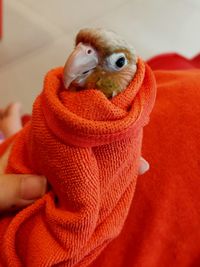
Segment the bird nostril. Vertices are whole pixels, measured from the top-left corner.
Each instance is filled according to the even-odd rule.
[[[85,71],[81,74],[86,74],[91,70],[86,70],[88,71]]]
[[[87,51],[87,54],[91,54],[92,52],[91,48],[90,50],[89,48]]]

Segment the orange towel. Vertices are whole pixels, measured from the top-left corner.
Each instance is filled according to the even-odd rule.
[[[150,171],[138,178],[136,190],[129,214],[122,232],[103,252],[98,259],[90,267],[187,267],[200,267],[200,70],[196,70],[186,71],[154,71],[157,83],[157,96],[155,106],[151,115],[151,120],[147,127],[145,127],[142,154],[150,163]]]
[[[0,266],[18,267],[23,266],[33,267],[46,266],[88,266],[98,255],[121,231],[128,213],[134,194],[141,150],[143,128],[148,122],[155,98],[155,79],[149,67],[139,60],[137,73],[128,88],[110,101],[98,90],[87,90],[79,92],[72,92],[64,90],[62,83],[62,67],[49,72],[46,77],[43,91],[35,101],[31,120],[17,136],[10,139],[0,147],[0,155],[3,155],[9,144],[13,143],[6,170],[7,173],[36,173],[45,175],[48,179],[52,189],[41,199],[34,204],[13,216],[1,217],[0,222]]]

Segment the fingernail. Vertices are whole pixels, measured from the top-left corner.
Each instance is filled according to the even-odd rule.
[[[46,178],[42,176],[27,176],[22,178],[21,187],[21,198],[25,200],[33,200],[38,198],[44,195],[46,191]]]
[[[148,171],[150,167],[149,163],[144,159],[142,157],[140,161],[139,171],[139,175],[141,175]]]

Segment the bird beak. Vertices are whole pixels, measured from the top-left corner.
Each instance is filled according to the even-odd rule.
[[[66,89],[69,88],[70,84],[77,79],[79,81],[80,81],[87,77],[87,74],[98,65],[98,56],[97,52],[92,46],[80,43],[79,43],[69,57],[64,67],[63,81]]]

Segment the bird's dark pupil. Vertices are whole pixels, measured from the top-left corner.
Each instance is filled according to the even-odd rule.
[[[125,58],[124,57],[120,57],[116,62],[116,64],[115,62],[116,66],[120,68],[124,66],[125,62]]]

